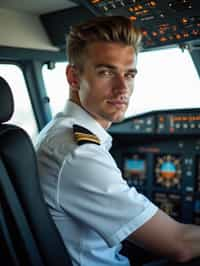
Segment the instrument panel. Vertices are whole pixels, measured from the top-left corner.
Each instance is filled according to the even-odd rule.
[[[145,195],[149,198],[158,206],[168,214],[180,222],[200,224],[200,125],[200,110],[195,109],[193,110],[180,110],[153,112],[127,119],[122,122],[111,127],[110,132],[113,137],[113,147],[111,152],[116,160],[119,167],[122,171],[124,178],[130,187],[134,186],[137,190]]]

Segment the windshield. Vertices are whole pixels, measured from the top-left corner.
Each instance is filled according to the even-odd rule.
[[[135,82],[135,87],[126,116],[131,116],[134,114],[138,114],[154,110],[187,108],[200,107],[200,80],[188,50],[182,51],[178,48],[140,53],[138,56],[138,73]]]
[[[183,53],[180,48],[173,48],[169,49],[164,49],[157,51],[145,52],[138,54],[138,73],[136,77],[134,91],[130,101],[129,107],[126,113],[126,117],[130,117],[130,116],[143,113],[148,111],[168,109],[191,108],[200,107],[200,80],[189,53],[186,49]],[[55,69],[51,70],[48,70],[45,64],[43,68],[43,73],[48,95],[50,99],[50,103],[53,115],[62,110],[65,104],[69,94],[69,88],[66,81],[65,74],[66,62],[64,63],[57,63]]]

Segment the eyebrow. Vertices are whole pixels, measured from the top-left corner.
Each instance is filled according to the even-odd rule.
[[[95,67],[95,69],[102,68],[107,68],[112,70],[116,70],[117,68],[115,66],[108,64],[97,64]],[[130,68],[132,69],[128,69],[127,72],[129,72],[137,74],[137,72],[138,72],[136,68]]]

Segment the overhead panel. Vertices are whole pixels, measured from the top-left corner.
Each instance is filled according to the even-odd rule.
[[[88,7],[91,11],[97,15],[104,15],[109,16],[120,15],[128,17],[138,26],[142,29],[143,35],[143,48],[151,48],[179,43],[181,44],[200,39],[200,1],[196,0],[169,0],[171,1],[161,0],[157,1],[143,0],[81,0],[77,1]]]

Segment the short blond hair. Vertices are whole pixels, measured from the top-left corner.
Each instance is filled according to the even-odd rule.
[[[123,44],[128,46],[132,46],[137,54],[140,48],[141,39],[142,35],[140,30],[138,28],[134,27],[133,23],[129,18],[121,16],[106,16],[102,17],[97,17],[85,23],[80,24],[72,27],[67,38],[67,54],[68,60],[70,64],[75,65],[81,69],[82,69],[87,46],[92,43],[100,41],[107,42],[114,42]]]

